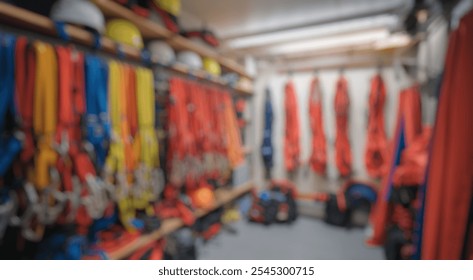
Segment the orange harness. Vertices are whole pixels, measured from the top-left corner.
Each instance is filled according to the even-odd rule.
[[[325,175],[326,169],[326,142],[323,121],[322,103],[322,99],[318,77],[314,77],[310,85],[309,106],[310,124],[312,132],[312,153],[309,161],[310,165],[314,171],[322,175]]]
[[[284,148],[285,160],[285,164],[286,170],[290,172],[295,170],[299,164],[300,145],[299,140],[300,137],[298,109],[295,90],[292,82],[288,82],[285,87],[285,110],[286,118],[285,137]]]
[[[369,175],[376,178],[381,177],[384,173],[386,158],[386,153],[387,141],[384,126],[384,107],[386,96],[384,83],[380,75],[376,75],[371,82],[371,89],[369,97],[369,108],[368,131],[366,142],[365,161],[366,168]]]
[[[352,160],[350,144],[348,136],[348,125],[349,107],[350,103],[348,93],[348,87],[346,79],[342,76],[337,82],[335,101],[336,125],[335,154],[336,152],[336,165],[339,171],[340,176],[344,177],[349,175],[352,171],[351,168]]]

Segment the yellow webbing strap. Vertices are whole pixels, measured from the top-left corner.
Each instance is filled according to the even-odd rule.
[[[34,103],[33,128],[37,141],[37,154],[35,160],[35,169],[34,173],[35,179],[35,184],[38,189],[42,190],[50,184],[50,174],[49,169],[56,164],[57,158],[57,154],[53,147],[54,139],[56,132],[57,119],[58,81],[57,82],[58,71],[57,60],[54,49],[51,45],[40,42],[35,42],[34,47],[36,54],[36,74],[34,94]]]
[[[153,210],[150,203],[153,199],[152,184],[151,178],[152,170],[159,167],[159,152],[158,141],[155,130],[155,115],[154,86],[153,75],[151,70],[143,68],[136,68],[136,90],[138,122],[138,132],[136,141],[139,141],[139,159],[141,171],[141,175],[142,191],[139,196],[135,196],[134,199],[135,208],[140,209],[145,209],[148,215],[152,215],[154,211]]]
[[[127,80],[126,69],[119,63],[112,60],[109,64],[109,107],[111,123],[111,129],[112,137],[109,149],[109,153],[106,160],[106,167],[108,171],[116,175],[117,193],[118,206],[120,213],[120,219],[123,224],[128,230],[133,231],[134,229],[131,222],[135,215],[132,202],[129,196],[129,183],[127,177],[127,173],[129,165],[131,149],[131,139],[129,139],[129,130],[126,113],[126,96]]]

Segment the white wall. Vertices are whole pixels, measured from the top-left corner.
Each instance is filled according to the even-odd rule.
[[[288,75],[268,72],[259,75],[255,85],[254,107],[255,111],[254,120],[254,146],[257,150],[253,155],[253,175],[258,186],[265,186],[264,172],[259,149],[262,137],[264,90],[268,85],[272,93],[273,108],[275,115],[273,130],[274,158],[273,179],[288,178],[284,168],[283,153],[283,145],[285,121],[284,110],[284,86],[288,79]],[[377,72],[376,68],[345,69],[345,76],[349,84],[349,94],[351,102],[350,119],[350,136],[352,151],[354,175],[361,178],[366,177],[364,162],[365,139],[367,126],[368,110],[368,97],[371,77]],[[323,111],[325,131],[327,140],[328,172],[328,177],[332,184],[319,184],[322,178],[318,178],[306,164],[296,172],[295,182],[300,190],[316,190],[323,191],[325,186],[331,189],[339,186],[336,181],[338,174],[334,162],[335,116],[333,107],[336,82],[339,76],[339,70],[329,70],[319,72],[323,98]],[[310,83],[313,73],[295,73],[292,79],[295,84],[300,116],[301,146],[301,160],[306,163],[311,153],[311,135],[308,116],[308,96]],[[392,137],[397,111],[398,95],[401,86],[405,86],[405,77],[396,73],[392,67],[382,69],[383,76],[387,90],[387,100],[385,108],[385,117],[387,136]]]

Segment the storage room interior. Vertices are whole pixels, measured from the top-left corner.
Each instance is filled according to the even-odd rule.
[[[473,0],[242,0],[238,1],[184,0],[0,0],[0,259],[78,260],[125,259],[132,260],[321,259],[408,260],[431,259],[473,259],[473,127],[471,123],[473,103]]]

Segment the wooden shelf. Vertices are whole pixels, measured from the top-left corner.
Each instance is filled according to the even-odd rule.
[[[109,258],[115,260],[124,259],[140,248],[154,241],[156,241],[175,231],[184,226],[184,223],[178,217],[173,219],[168,219],[163,221],[160,229],[152,233],[142,236],[119,249],[113,252],[108,254]],[[205,210],[198,210],[194,213],[196,218],[201,218],[216,209],[229,203],[248,192],[253,188],[252,182],[249,182],[233,188],[229,190],[217,190],[216,195],[217,201],[211,209]]]
[[[208,47],[196,43],[188,39],[177,34],[172,33],[163,27],[146,18],[139,16],[120,4],[110,0],[92,0],[102,11],[107,17],[119,18],[123,18],[135,24],[139,29],[145,39],[164,39],[173,47],[178,50],[188,50],[193,51],[202,56],[210,57],[216,59],[221,65],[225,69],[247,78],[252,79],[252,77],[247,74],[243,67],[234,61],[219,54],[214,50]]]
[[[0,22],[13,27],[17,27],[40,33],[44,35],[58,37],[53,21],[47,17],[41,15],[10,4],[0,2]],[[209,77],[205,71],[190,71],[185,67],[175,65],[166,68],[182,74],[195,76],[200,80],[209,82],[232,89],[238,94],[249,96],[253,93],[240,87],[233,88],[228,86],[220,77]],[[91,33],[81,28],[70,25],[66,25],[66,31],[72,42],[80,44],[89,47],[94,45],[94,38]],[[116,43],[107,37],[102,37],[101,40],[102,45],[101,50],[116,56],[119,52]],[[126,57],[141,61],[141,52],[139,49],[125,45],[121,45],[121,50]],[[147,27],[145,23],[142,28],[149,33],[154,32],[156,38],[162,32],[158,29],[154,29],[155,26]],[[136,17],[141,18],[125,8],[123,8],[119,5],[112,5],[112,8],[116,6],[130,14],[129,17]],[[164,33],[162,34],[168,36]]]

